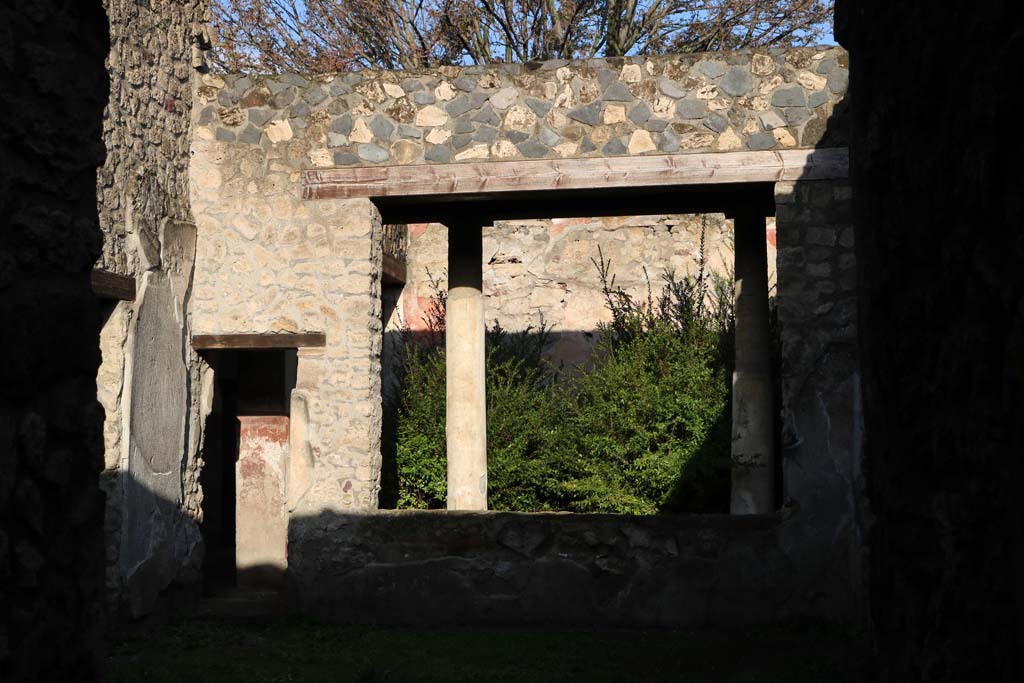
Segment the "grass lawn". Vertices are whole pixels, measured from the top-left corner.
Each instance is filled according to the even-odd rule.
[[[296,618],[263,622],[231,622],[196,618],[165,627],[149,638],[131,638],[113,646],[108,663],[108,681],[138,683],[263,682],[425,681],[450,682],[469,681],[505,682],[634,681],[790,683],[860,681],[863,663],[861,639],[847,628],[773,628],[731,632],[713,631],[535,628],[401,628],[334,626]]]

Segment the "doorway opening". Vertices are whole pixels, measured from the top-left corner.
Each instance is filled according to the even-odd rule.
[[[214,395],[212,409],[207,419],[200,482],[203,493],[201,530],[206,551],[203,566],[204,596],[214,596],[239,588],[282,588],[287,528],[285,473],[287,463],[290,396],[296,381],[297,355],[295,349],[222,349],[204,351],[204,356],[214,371]]]

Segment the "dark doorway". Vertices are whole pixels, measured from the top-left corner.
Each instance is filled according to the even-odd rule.
[[[236,466],[239,456],[239,417],[255,415],[288,415],[291,391],[295,387],[297,356],[295,349],[245,350],[207,350],[203,355],[214,371],[214,393],[212,409],[207,419],[203,451],[203,466],[200,478],[203,495],[203,518],[201,527],[205,548],[203,571],[204,595],[216,595],[235,588],[238,584],[236,557],[236,487],[237,479]]]

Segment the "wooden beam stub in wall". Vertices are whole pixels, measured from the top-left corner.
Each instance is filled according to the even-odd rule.
[[[706,185],[807,180],[840,179],[848,177],[848,148],[750,151],[575,159],[506,161],[353,168],[331,168],[302,171],[303,199],[445,195],[460,194],[498,194],[506,192],[616,189],[681,185]]]
[[[193,335],[192,340],[192,347],[197,350],[240,349],[284,349],[318,347],[324,347],[326,343],[325,333],[253,333],[251,334],[227,334]]]
[[[90,280],[93,293],[100,299],[134,301],[136,294],[136,286],[135,277],[123,275],[100,269],[92,269]]]

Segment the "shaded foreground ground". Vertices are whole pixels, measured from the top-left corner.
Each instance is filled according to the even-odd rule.
[[[777,628],[730,632],[659,630],[582,630],[535,628],[386,628],[333,626],[294,618],[268,622],[230,622],[196,618],[165,627],[150,638],[129,639],[114,646],[108,665],[109,681],[196,683],[202,681],[232,682],[405,681],[516,681],[543,682],[584,681],[763,682],[862,681],[864,660],[861,639],[851,630],[819,627]]]

